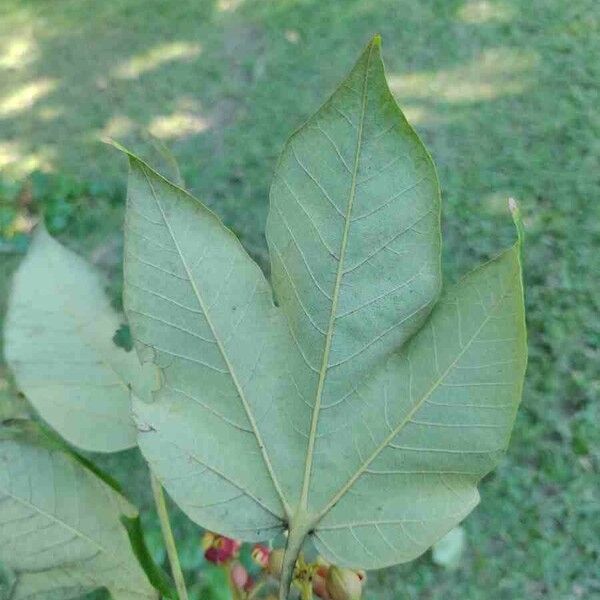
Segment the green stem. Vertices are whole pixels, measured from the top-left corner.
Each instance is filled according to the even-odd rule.
[[[180,600],[188,600],[188,597],[185,582],[178,555],[174,538],[169,519],[165,498],[161,484],[152,472],[150,471],[151,485],[155,503],[161,526],[164,541],[171,568],[172,574],[178,594]]]
[[[291,526],[288,532],[288,537],[283,559],[282,570],[280,578],[279,595],[278,600],[287,600],[294,574],[294,569],[308,530],[308,527],[303,524],[299,526]]]
[[[306,581],[302,583],[301,592],[301,600],[313,600],[312,589],[312,587],[311,582],[306,582]]]

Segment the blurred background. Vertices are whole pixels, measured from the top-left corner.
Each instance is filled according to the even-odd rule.
[[[157,148],[160,140],[178,161],[186,186],[223,217],[264,269],[268,268],[264,235],[268,190],[276,158],[287,136],[324,102],[374,33],[381,33],[389,81],[397,100],[431,152],[438,167],[444,202],[444,268],[448,282],[509,243],[515,237],[506,199],[513,195],[521,204],[527,231],[525,270],[530,357],[524,397],[509,452],[498,469],[481,483],[482,504],[465,520],[466,546],[455,569],[436,566],[429,553],[409,564],[370,574],[366,599],[600,599],[600,5],[597,0],[337,0],[181,0],[175,3],[156,0],[1,0],[0,5],[0,315],[4,309],[10,277],[27,247],[30,228],[42,210],[53,233],[103,271],[114,306],[120,307],[123,213],[126,176],[125,158],[99,141],[110,136],[140,151],[169,174],[174,167]],[[143,461],[134,451],[99,459],[141,507],[143,522],[156,558],[161,559],[159,524],[153,511]],[[178,512],[174,518],[184,563],[198,599],[227,599],[220,571],[205,564],[199,542],[201,531]],[[11,384],[6,369],[0,362],[0,394]]]

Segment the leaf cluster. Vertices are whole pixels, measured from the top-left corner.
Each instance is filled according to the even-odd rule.
[[[416,558],[463,519],[478,503],[477,483],[494,467],[507,445],[521,394],[527,357],[521,271],[522,229],[517,207],[513,206],[518,242],[450,287],[441,285],[440,190],[432,159],[389,92],[381,59],[379,38],[374,38],[344,81],[322,107],[287,141],[275,170],[266,234],[271,260],[271,282],[217,216],[199,201],[126,149],[130,167],[125,228],[124,307],[137,353],[127,351],[122,321],[108,303],[97,275],[78,257],[57,243],[41,225],[14,281],[6,327],[6,355],[18,385],[42,418],[72,445],[86,450],[112,452],[138,445],[149,466],[176,503],[194,522],[222,534],[252,542],[286,535],[280,599],[286,599],[297,557],[309,540],[328,561],[345,567],[378,568]],[[5,528],[0,531],[0,559],[17,574],[13,599],[34,597],[33,586],[47,585],[38,598],[53,598],[56,591],[107,587],[115,598],[153,598],[160,578],[139,568],[140,549],[126,544],[134,513],[119,494],[65,452],[7,435],[0,443],[6,466],[0,487],[7,503]]]

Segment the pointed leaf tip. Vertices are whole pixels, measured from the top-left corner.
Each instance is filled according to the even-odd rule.
[[[517,231],[518,241],[519,248],[522,250],[524,244],[525,232],[521,213],[520,208],[517,202],[514,198],[510,197],[508,200],[508,204],[511,215]]]
[[[125,147],[116,140],[112,138],[108,137],[104,137],[100,140],[104,143],[115,148],[120,151],[126,154],[130,154],[129,153]]]
[[[139,163],[149,168],[149,165],[136,154],[117,141],[113,139],[107,138],[106,142],[113,147],[124,154],[127,158],[130,164]]]

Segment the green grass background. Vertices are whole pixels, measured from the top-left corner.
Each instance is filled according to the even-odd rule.
[[[371,600],[414,599],[600,599],[600,6],[596,0],[272,0],[174,0],[2,0],[0,7],[0,224],[0,304],[4,305],[10,275],[18,262],[27,237],[14,233],[13,222],[43,208],[60,239],[92,260],[106,275],[107,286],[118,307],[121,287],[122,218],[126,169],[123,157],[98,141],[109,135],[152,156],[145,130],[159,136],[178,159],[186,185],[224,218],[259,262],[266,268],[266,247],[263,233],[271,173],[286,136],[323,102],[374,33],[382,33],[384,57],[394,93],[431,152],[438,167],[444,198],[444,269],[448,282],[499,250],[515,236],[505,202],[509,195],[520,201],[527,231],[525,266],[530,358],[524,397],[509,452],[498,469],[481,483],[482,504],[464,521],[469,545],[458,569],[450,573],[432,564],[428,554],[413,563],[370,574],[366,597]],[[101,460],[140,505],[153,548],[158,548],[158,528],[149,500],[143,463],[134,451]],[[218,575],[202,567],[197,528],[179,514],[175,518],[186,569],[205,599],[218,597]]]

